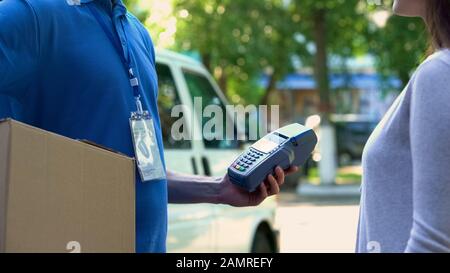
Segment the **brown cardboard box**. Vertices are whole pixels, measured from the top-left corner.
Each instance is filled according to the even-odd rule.
[[[134,160],[89,144],[73,140],[54,134],[11,120],[2,120],[0,124],[0,252],[135,252],[135,246],[135,173]]]

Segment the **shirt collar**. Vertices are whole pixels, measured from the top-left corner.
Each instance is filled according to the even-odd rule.
[[[127,11],[126,7],[123,3],[122,0],[79,0],[81,4],[86,4],[91,2],[96,1],[100,4],[108,9],[108,11],[113,11],[114,15],[120,15],[118,16],[125,15],[126,15]]]

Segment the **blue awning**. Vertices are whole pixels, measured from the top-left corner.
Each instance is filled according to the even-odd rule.
[[[384,79],[381,75],[374,73],[370,74],[360,73],[355,73],[353,74],[334,74],[330,75],[330,84],[331,89],[348,89],[371,90],[394,89],[402,89],[402,82],[397,78],[392,76]],[[305,73],[295,73],[287,75],[282,81],[277,83],[277,89],[282,90],[305,90],[318,89],[313,75]],[[260,83],[264,86],[268,86],[268,77],[264,75]]]

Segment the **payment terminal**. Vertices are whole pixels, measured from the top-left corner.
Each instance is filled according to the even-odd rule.
[[[317,137],[313,130],[299,124],[295,123],[281,128],[267,135],[254,144],[245,152],[229,167],[228,172],[229,177],[232,183],[245,189],[250,192],[254,192],[269,174],[274,174],[274,169],[279,166],[286,170],[291,166],[299,166],[304,164],[311,154],[317,143]]]

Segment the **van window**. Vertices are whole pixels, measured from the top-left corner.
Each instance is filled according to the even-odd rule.
[[[224,104],[217,94],[214,88],[208,78],[201,74],[191,71],[187,70],[183,70],[184,75],[193,103],[195,98],[202,97],[202,109],[209,105],[215,105],[219,106],[224,114],[223,119],[224,119],[223,124],[226,124],[226,109]],[[226,140],[225,136],[226,132],[226,128],[223,128],[223,132],[224,134],[222,140],[207,140],[203,135],[203,140],[206,148],[215,149],[237,149],[239,146],[236,136],[236,128],[234,131],[235,133],[234,140]],[[205,125],[211,118],[199,116],[203,113],[196,113],[202,121],[202,129]]]
[[[171,132],[172,125],[182,117],[171,117],[171,113],[172,109],[175,105],[181,105],[181,101],[179,95],[172,73],[170,69],[167,65],[161,64],[157,64],[156,68],[158,76],[158,84],[159,90],[158,105],[163,137],[164,145],[166,149],[191,149],[191,141],[187,140],[175,140],[172,135]],[[189,130],[189,128],[182,128],[185,130]]]

